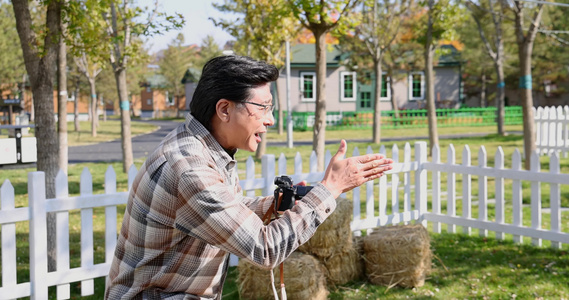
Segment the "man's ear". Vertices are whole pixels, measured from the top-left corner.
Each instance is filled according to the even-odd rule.
[[[216,114],[220,120],[224,122],[228,122],[230,119],[230,115],[233,109],[234,103],[226,99],[221,99],[217,102],[216,107]]]

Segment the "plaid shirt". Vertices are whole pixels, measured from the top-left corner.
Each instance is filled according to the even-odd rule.
[[[228,254],[232,253],[266,269],[273,268],[283,261],[300,245],[308,240],[314,233],[316,229],[335,209],[336,203],[328,190],[319,183],[292,209],[284,213],[282,217],[265,226],[260,218],[273,203],[273,197],[244,197],[238,182],[235,160],[193,116],[189,115],[186,122],[168,134],[157,149],[148,158],[139,171],[132,186],[107,284],[105,297],[109,299],[129,298],[146,299],[220,299],[228,265]]]

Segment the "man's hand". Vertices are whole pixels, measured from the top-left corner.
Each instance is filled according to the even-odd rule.
[[[321,183],[329,189],[336,199],[340,194],[351,190],[356,187],[361,185],[365,182],[379,178],[387,171],[392,169],[393,160],[385,157],[380,154],[369,154],[347,158],[344,158],[347,150],[347,144],[345,140],[342,140],[337,153],[332,158]]]

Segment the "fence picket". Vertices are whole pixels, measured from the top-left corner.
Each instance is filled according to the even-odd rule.
[[[463,182],[462,199],[462,218],[472,219],[471,210],[471,205],[472,207],[471,200],[471,175],[467,173],[462,174],[463,179],[462,184]],[[462,165],[468,167],[471,165],[471,152],[469,146],[465,145],[463,149],[462,158]],[[463,226],[463,234],[471,235],[471,228],[467,226]]]
[[[361,220],[361,200],[360,187],[355,187],[352,192],[353,214],[353,220]],[[359,230],[352,233],[356,236],[361,236],[361,231]],[[367,199],[366,202],[366,218],[368,218],[369,214],[367,209],[368,205]],[[359,153],[357,146],[354,150],[352,155],[359,155],[355,153]]]
[[[487,197],[488,187],[488,176],[479,176],[478,179],[479,188],[478,193],[478,209],[479,211],[478,220],[485,222],[488,220],[488,201]],[[485,147],[481,145],[478,155],[478,166],[481,168],[487,168],[487,155]],[[484,229],[480,229],[478,234],[482,237],[488,237],[488,230]]]
[[[263,155],[261,159],[262,163],[261,167],[262,171],[262,177],[264,180],[264,187],[262,190],[262,195],[272,195],[274,190],[274,179],[276,175],[275,164],[275,156],[271,154]]]
[[[133,163],[130,168],[128,170],[128,190],[130,191],[131,188],[135,178],[138,172],[138,171],[135,165]]]
[[[559,132],[560,143],[562,148],[563,156],[564,157],[566,158],[569,151],[569,141],[567,138],[567,132],[568,126],[569,116],[567,113],[569,109],[569,107],[568,106],[560,107],[562,106],[558,107],[558,111],[559,127],[560,127]]]
[[[114,251],[116,247],[117,239],[117,206],[113,205],[114,206],[106,206],[105,209],[105,262],[111,265],[114,255]],[[115,194],[117,191],[116,183],[117,181],[116,173],[113,167],[109,165],[105,173],[105,194],[110,195]]]
[[[256,171],[255,170],[255,163],[252,157],[250,156],[249,156],[246,161],[246,177],[245,175],[246,180],[254,180],[255,178]],[[255,197],[255,192],[254,188],[246,191],[246,196],[249,197]]]
[[[521,227],[523,220],[523,212],[522,203],[523,199],[522,190],[521,180],[514,179],[512,183],[512,191],[513,213],[513,225],[517,227]],[[512,156],[512,170],[518,171],[522,170],[521,161],[521,155],[518,149],[515,150]],[[523,237],[519,235],[513,234],[513,241],[516,243],[523,243]],[[501,146],[497,150],[502,153],[503,158],[503,152]],[[500,184],[497,181],[496,185]]]
[[[30,209],[30,237],[29,241],[30,251],[30,278],[32,299],[48,299],[48,286],[46,280],[48,274],[47,263],[47,257],[45,249],[47,249],[47,235],[46,204],[46,197],[45,176],[44,172],[29,172],[28,177],[29,209]]]
[[[415,186],[416,190],[415,199],[415,207],[418,212],[420,216],[428,212],[427,207],[427,172],[421,165],[427,162],[427,142],[415,142],[415,158],[419,166],[416,171],[415,178]],[[422,218],[421,223],[425,228],[427,225],[427,221]]]
[[[17,273],[16,228],[16,223],[9,223],[7,224],[2,224],[1,231],[2,246],[0,250],[2,259],[2,287],[0,290],[14,288],[17,284]],[[0,188],[0,207],[2,212],[9,212],[15,209],[15,197],[14,188],[8,179],[6,179]],[[13,291],[8,291],[5,293],[12,292]]]
[[[93,208],[84,208],[80,210],[81,220],[81,268],[91,268],[94,264],[93,237]],[[89,170],[85,167],[80,177],[80,194],[83,196],[93,194],[92,180],[92,176]],[[85,296],[94,294],[94,281],[90,279],[81,281],[81,295]]]
[[[392,174],[391,175],[391,188],[392,196],[391,194],[392,206],[392,213],[395,214],[400,212],[398,197],[398,193],[399,177],[398,173],[394,173]],[[392,148],[392,153],[391,157],[393,160],[394,164],[398,164],[399,162],[399,150],[396,144],[394,144]],[[405,211],[404,207],[402,211]]]
[[[456,180],[456,176],[454,172],[449,172],[447,176],[447,215],[451,217],[456,217],[456,186],[455,188]],[[450,144],[447,153],[447,160],[449,165],[455,165],[455,160],[456,156],[453,144]],[[456,233],[456,224],[448,224],[447,232],[452,233]]]
[[[387,176],[383,176],[379,178],[379,184],[378,191],[379,203],[385,203],[386,207],[387,207],[388,200],[387,193]],[[386,149],[384,145],[381,145],[380,148],[379,153],[383,155],[386,155]],[[383,211],[386,212],[386,210]],[[393,212],[390,213],[393,214]]]
[[[331,160],[332,156],[330,150],[326,150],[325,157],[325,169],[327,168]]]
[[[56,214],[56,247],[57,255],[56,253],[57,263],[56,270],[66,272],[70,267],[70,260],[69,229],[69,211],[58,211]],[[56,198],[64,198],[69,196],[68,189],[68,178],[64,171],[60,169],[55,179],[55,194]],[[61,284],[57,286],[57,299],[70,299],[70,284]]]
[[[531,212],[532,210],[531,219],[531,227],[534,229],[541,229],[542,210],[541,197],[541,186],[540,182],[536,181],[532,181],[530,185],[531,185]],[[540,167],[539,156],[536,152],[531,153],[530,167],[530,171],[536,173],[540,172]],[[532,238],[532,243],[537,246],[542,246],[542,239],[536,238]]]
[[[404,174],[404,194],[403,198],[404,206],[405,211],[410,211],[412,210],[411,203],[411,172],[407,171]],[[406,165],[410,165],[411,161],[411,149],[410,144],[406,141],[404,148],[404,164]]]
[[[550,183],[550,218],[551,226],[550,230],[553,232],[560,232],[561,216],[561,201],[560,203],[561,196],[560,191],[560,187],[558,183]],[[560,174],[560,166],[559,159],[557,153],[553,153],[550,157],[550,162],[549,167],[550,173],[555,174]],[[555,249],[561,249],[561,243],[553,241],[551,243],[551,247]]]
[[[548,129],[548,132],[549,146],[551,150],[548,151],[548,153],[552,153],[557,151],[559,146],[557,142],[557,136],[556,138],[557,130],[557,113],[555,108],[553,107],[549,107]]]
[[[288,174],[287,171],[287,160],[285,155],[283,154],[285,153],[281,153],[278,160],[278,175],[284,175]]]
[[[297,152],[294,159],[294,174],[300,176],[302,173],[302,158],[299,152]]]
[[[441,175],[440,177],[441,172],[436,170],[432,172],[432,209],[434,214],[441,215]],[[432,157],[433,163],[437,164],[441,164],[440,151],[439,145],[435,144],[432,149]],[[434,221],[433,224],[433,231],[436,233],[441,233],[441,223]]]
[[[504,224],[505,212],[504,205],[505,207],[504,190],[504,178],[502,177],[496,176],[495,183],[496,181],[495,188],[495,211],[496,209],[495,215],[496,223],[500,224]],[[495,157],[495,169],[504,169],[504,156],[502,148],[498,147]],[[503,232],[496,231],[496,239],[503,240],[504,236]]]
[[[374,203],[370,206],[372,206],[372,211],[375,216],[375,209],[374,204],[375,204],[374,181],[369,181],[367,182],[366,183],[366,210],[367,208],[367,202],[370,197]],[[358,202],[360,202],[360,189],[358,186],[357,193],[355,189],[353,193],[355,195],[354,196],[358,195]],[[366,150],[366,154],[372,154],[373,150],[371,146],[368,146]],[[378,204],[378,215],[381,215],[381,209]]]

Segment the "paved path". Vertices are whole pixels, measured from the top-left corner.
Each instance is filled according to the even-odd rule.
[[[69,147],[69,153],[68,155],[70,164],[78,163],[122,161],[122,152],[120,139],[91,145]],[[160,127],[155,131],[150,133],[137,136],[132,138],[133,153],[134,159],[147,157],[159,144],[164,137],[172,130],[181,124],[181,122],[165,121],[156,121],[151,120],[147,121],[132,121],[131,125],[135,127],[137,122],[144,122],[153,124]],[[424,140],[429,138],[425,136],[415,136],[409,137],[405,137],[383,138],[382,141],[403,141]],[[442,135],[438,137],[444,139],[448,139],[465,137],[484,136],[489,133],[466,133],[454,135]],[[287,143],[285,140],[281,142],[268,142],[269,146],[286,147]],[[35,164],[11,165],[1,166],[5,168],[29,167],[35,165]],[[307,145],[312,145],[312,141],[295,141],[294,146]],[[352,140],[345,138],[350,142],[371,142],[371,139],[364,139]],[[325,144],[338,144],[340,140],[327,140]]]
[[[74,163],[97,162],[106,161],[104,162],[117,161],[122,161],[122,155],[121,140],[117,139],[109,142],[102,143],[83,146],[79,146],[69,147],[68,160],[70,164]],[[134,121],[130,124],[135,127],[137,122],[147,122],[159,126],[159,129],[150,133],[137,136],[132,138],[133,155],[135,159],[137,158],[146,157],[158,146],[161,141],[168,133],[181,124],[181,122],[165,121]]]
[[[106,161],[122,161],[122,153],[120,139],[112,141],[104,143],[82,146],[69,147],[69,163],[97,162]],[[146,122],[159,126],[159,129],[151,133],[138,136],[132,138],[133,152],[134,158],[147,157],[159,144],[164,137],[172,130],[181,124],[181,122],[165,121],[151,121],[133,121],[131,125],[136,126],[136,122]],[[429,138],[425,136],[407,136],[405,137],[383,138],[382,141],[403,141],[424,140]],[[489,133],[466,133],[454,135],[442,135],[438,137],[441,139],[448,139],[465,137],[484,136]],[[285,140],[281,142],[268,142],[269,146],[286,147],[287,143]],[[295,141],[294,146],[305,145],[312,145],[312,141]],[[352,140],[345,138],[351,142],[371,142],[371,139],[364,139]],[[325,144],[339,144],[339,140],[327,140]]]

